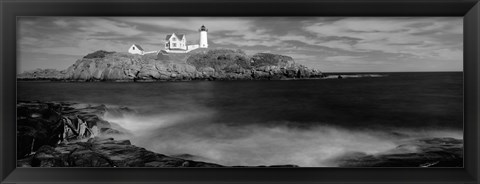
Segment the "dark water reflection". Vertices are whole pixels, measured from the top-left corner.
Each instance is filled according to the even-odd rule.
[[[125,106],[138,109],[141,113],[150,114],[173,112],[196,112],[206,109],[217,112],[211,121],[218,123],[224,123],[233,125],[283,123],[293,126],[308,127],[317,123],[328,124],[352,128],[357,127],[369,128],[382,127],[444,127],[462,129],[463,109],[463,84],[462,73],[401,73],[391,74],[387,77],[377,78],[363,78],[336,80],[270,81],[203,81],[181,82],[139,83],[74,83],[42,82],[18,82],[18,100],[74,101],[84,103],[105,104]]]

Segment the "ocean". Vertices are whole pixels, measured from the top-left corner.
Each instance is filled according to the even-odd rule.
[[[408,138],[429,137],[449,137],[463,139],[463,72],[411,72],[409,73],[383,73],[384,77],[370,77],[310,80],[248,81],[196,81],[174,82],[55,82],[19,81],[17,87],[17,99],[24,101],[65,101],[92,104],[105,104],[110,108],[127,107],[133,111],[119,113],[113,110],[105,114],[104,119],[132,133],[126,137],[134,144],[156,152],[168,155],[188,155],[191,159],[212,162],[225,165],[267,165],[290,164],[315,167],[335,166],[334,159],[340,155],[352,152],[360,152],[368,154],[377,154],[393,149],[402,143],[405,134]]]

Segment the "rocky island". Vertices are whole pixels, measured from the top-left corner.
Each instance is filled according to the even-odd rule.
[[[49,80],[72,81],[168,81],[203,80],[271,80],[294,79],[319,78],[323,77],[322,72],[314,69],[310,69],[300,64],[296,63],[292,57],[275,54],[265,53],[259,53],[249,56],[243,50],[215,49],[204,49],[200,48],[188,53],[168,53],[161,51],[156,54],[151,54],[139,55],[127,53],[108,52],[100,50],[85,56],[66,69],[61,71],[53,69],[39,69],[18,74],[17,79],[22,80]]]

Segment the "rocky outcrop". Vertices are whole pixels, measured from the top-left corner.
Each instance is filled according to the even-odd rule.
[[[118,141],[111,138],[101,139],[103,138],[92,138],[87,141],[77,141],[61,144],[55,147],[45,145],[39,148],[33,156],[19,160],[18,166],[23,167],[221,167],[221,165],[182,159],[171,157],[164,155],[155,153],[133,145],[127,140]]]
[[[17,107],[17,156],[18,160],[17,165],[20,167],[220,167],[220,165],[177,158],[155,153],[133,145],[127,140],[117,140],[107,137],[112,134],[126,134],[120,130],[113,129],[110,123],[100,118],[107,110],[106,105],[93,105],[62,102],[18,102]],[[124,107],[113,109],[113,113],[120,113],[133,110]]]
[[[17,105],[17,166],[22,167],[223,167],[217,164],[195,161],[204,159],[189,154],[165,155],[153,152],[131,144],[129,140],[115,140],[109,137],[113,134],[123,134],[127,133],[101,118],[105,112],[121,114],[134,111],[126,107],[108,108],[104,105],[94,105],[63,102],[30,102],[20,101]],[[424,138],[407,140],[392,150],[372,155],[359,152],[352,152],[334,158],[331,162],[341,167],[463,167],[463,141],[457,138]],[[298,167],[294,165],[272,165],[270,166],[254,166],[257,167]],[[253,167],[251,166],[231,166],[235,167]],[[405,136],[399,134],[395,136]]]
[[[17,75],[17,79],[22,80],[64,80],[65,78],[65,71],[60,71],[53,69],[41,69],[39,68],[34,70],[21,73]]]
[[[20,167],[225,167],[217,164],[198,161],[194,161],[196,157],[188,154],[169,156],[153,152],[131,144],[129,140],[115,140],[109,136],[113,134],[128,134],[128,132],[113,128],[112,124],[102,119],[102,115],[107,111],[112,114],[119,113],[132,112],[133,110],[126,107],[108,108],[104,105],[94,105],[63,102],[32,102],[20,101],[17,105],[17,166]],[[271,166],[254,166],[257,167],[298,167],[294,165],[273,165]],[[251,166],[232,166],[235,167],[253,167]]]
[[[363,153],[350,153],[340,156],[335,162],[342,167],[463,167],[463,140],[451,138],[422,138],[408,141],[400,145],[394,149],[387,152],[375,155],[370,155]]]
[[[96,106],[77,104],[73,103],[39,102],[23,102],[19,101],[17,105],[17,157],[22,158],[30,155],[44,145],[55,146],[62,143],[94,137],[106,132],[116,131],[111,128],[111,124],[99,117],[106,111],[106,106],[102,105]]]
[[[268,80],[286,79],[317,78],[324,77],[320,71],[308,68],[294,62],[293,58],[276,54],[260,53],[249,56],[240,50],[216,49],[212,50],[204,49],[198,49],[188,53],[169,54],[161,52],[157,54],[137,55],[126,53],[119,53],[100,51],[89,54],[83,58],[78,60],[72,65],[66,69],[61,71],[48,69],[44,70],[38,69],[34,71],[25,72],[16,76],[21,80],[40,80],[44,79],[74,81],[164,81],[187,80]]]

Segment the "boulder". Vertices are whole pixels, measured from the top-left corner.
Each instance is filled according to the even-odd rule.
[[[110,128],[111,124],[99,117],[107,110],[104,105],[95,106],[74,104],[75,103],[39,102],[29,102],[19,101],[17,105],[17,157],[20,159],[28,156],[35,152],[41,147],[46,145],[54,147],[62,142],[80,139],[87,138],[98,132],[101,129]],[[83,129],[81,128],[82,124],[87,126]],[[92,129],[97,129],[96,133]]]
[[[155,64],[143,64],[136,78],[141,79],[156,79],[160,78],[160,74],[155,66]]]
[[[60,112],[62,108],[60,104],[54,103],[42,103],[34,102],[30,103],[22,102],[17,103],[17,157],[22,158],[37,150],[43,145],[56,145],[59,140],[60,135],[63,128],[60,123],[61,117]]]

